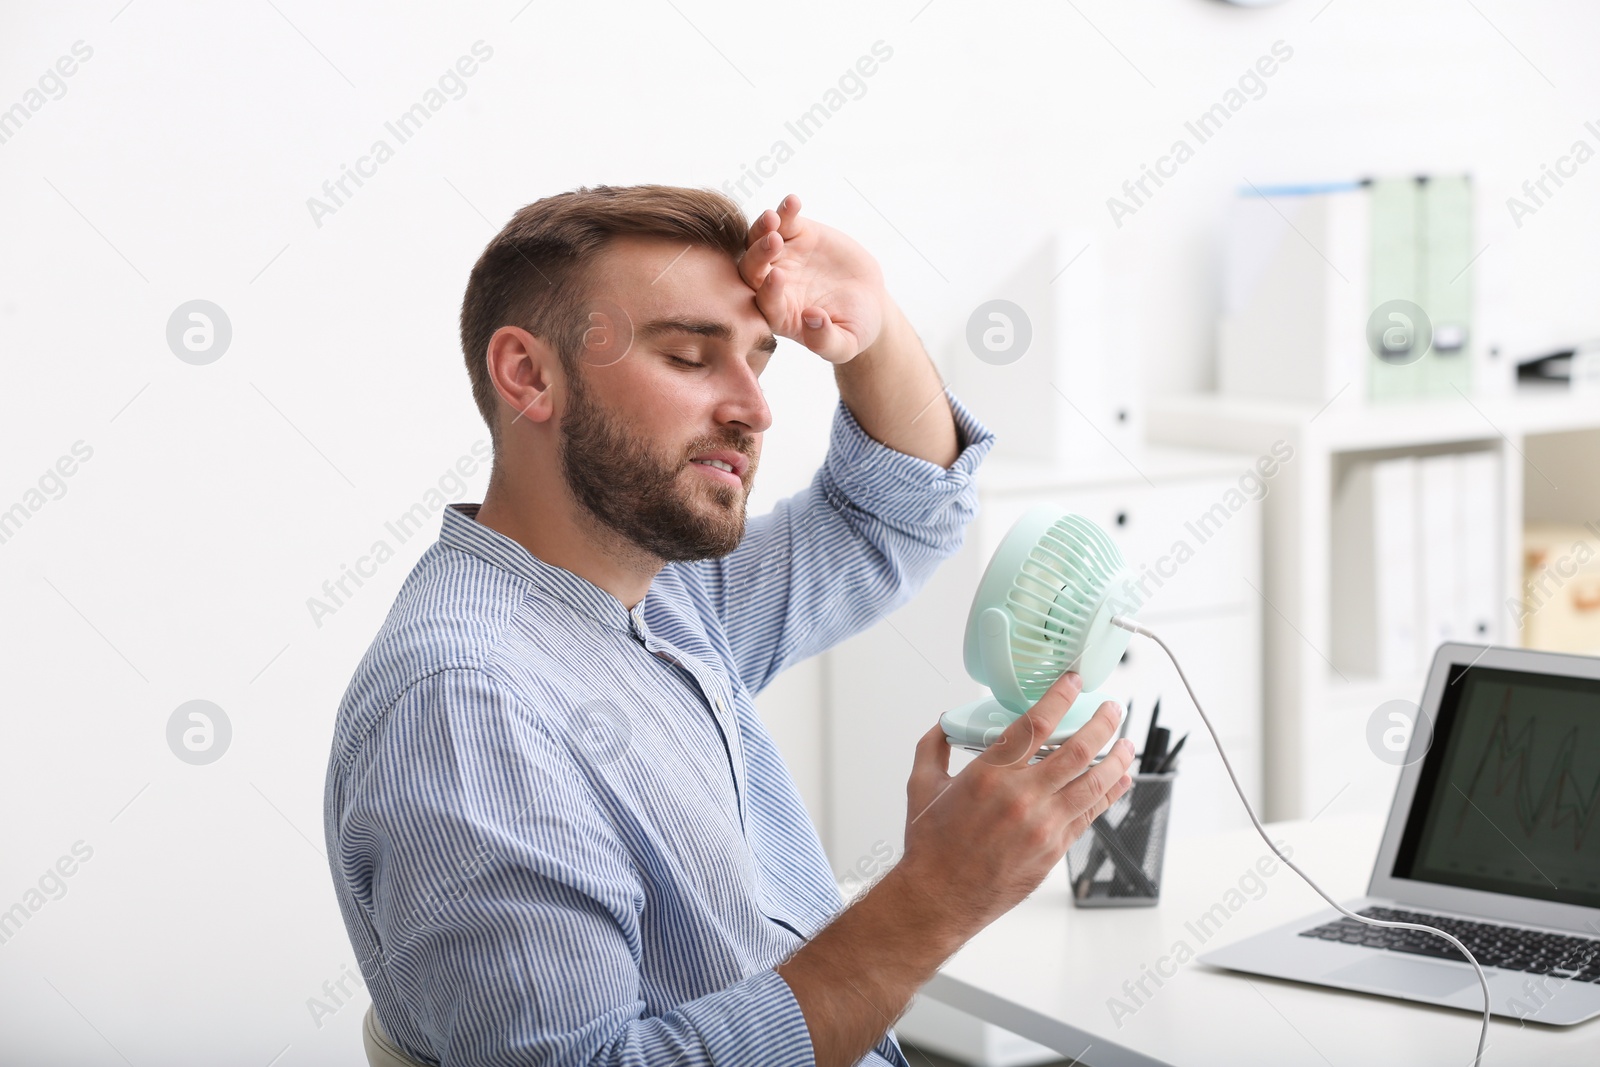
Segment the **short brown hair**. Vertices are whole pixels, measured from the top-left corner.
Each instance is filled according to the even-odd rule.
[[[747,227],[741,208],[729,197],[714,190],[655,185],[584,187],[541,199],[520,209],[486,247],[471,272],[460,312],[461,342],[475,402],[498,445],[497,395],[486,367],[487,346],[495,331],[506,325],[517,325],[555,346],[567,374],[574,373],[586,323],[582,316],[588,271],[609,241],[616,236],[645,236],[681,240],[725,252],[736,260],[744,253]]]

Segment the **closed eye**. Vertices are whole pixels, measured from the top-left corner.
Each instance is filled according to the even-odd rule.
[[[676,364],[688,367],[702,367],[706,364],[687,360],[668,354],[667,358]]]

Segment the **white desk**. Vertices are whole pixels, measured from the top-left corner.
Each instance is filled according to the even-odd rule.
[[[1468,1013],[1221,971],[1191,959],[1158,986],[1148,977],[1138,1006],[1123,988],[1183,941],[1197,954],[1326,906],[1295,874],[1276,861],[1258,900],[1247,898],[1204,944],[1187,925],[1239,887],[1240,878],[1269,850],[1252,829],[1169,843],[1161,904],[1153,908],[1077,909],[1070,902],[1064,869],[1059,867],[1032,897],[979,935],[950,960],[920,994],[1047,1046],[1093,1067],[1326,1064],[1470,1067],[1482,1018]],[[1382,830],[1382,820],[1327,814],[1315,821],[1269,824],[1269,831],[1293,848],[1292,857],[1340,901],[1363,894]],[[1600,1062],[1600,1019],[1566,1029],[1521,1025],[1496,1018],[1491,1025],[1485,1067],[1591,1067]],[[1133,1012],[1115,1020],[1108,1002],[1114,996]]]

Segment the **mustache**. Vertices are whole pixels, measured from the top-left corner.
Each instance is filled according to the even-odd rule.
[[[705,439],[694,444],[685,454],[685,463],[691,457],[719,449],[737,452],[742,455],[754,465],[756,459],[755,440],[749,436],[736,436],[731,439]]]

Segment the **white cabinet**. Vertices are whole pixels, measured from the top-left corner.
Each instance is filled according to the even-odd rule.
[[[836,872],[845,872],[889,843],[898,855],[903,837],[906,780],[915,743],[948,709],[985,693],[965,672],[961,649],[966,616],[983,567],[1014,520],[1038,503],[1051,503],[1092,518],[1109,532],[1127,558],[1142,621],[1171,644],[1212,717],[1253,803],[1260,804],[1262,784],[1261,633],[1261,500],[1273,484],[1256,473],[1257,456],[1155,448],[1097,464],[1094,472],[991,460],[980,471],[980,510],[961,552],[946,563],[914,601],[868,631],[832,649],[825,658],[827,795],[823,831]],[[1161,723],[1190,737],[1184,749],[1171,830],[1177,836],[1249,825],[1174,669],[1156,644],[1135,636],[1124,661],[1104,687],[1114,699],[1133,703],[1132,737],[1141,743],[1155,697],[1161,697]]]

